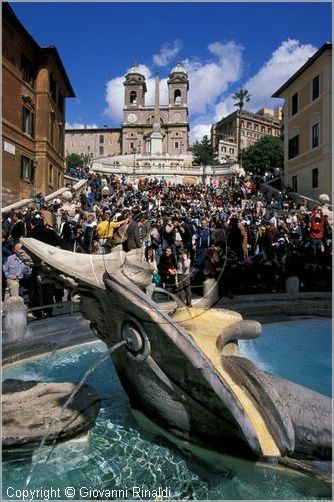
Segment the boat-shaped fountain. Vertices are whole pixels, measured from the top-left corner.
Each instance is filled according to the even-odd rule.
[[[167,431],[184,440],[240,457],[268,462],[272,459],[291,468],[329,479],[332,454],[332,403],[330,398],[289,381],[260,370],[251,361],[238,355],[238,339],[259,336],[262,326],[254,321],[244,321],[239,313],[224,309],[178,308],[168,313],[145,292],[152,276],[149,264],[141,262],[141,249],[125,253],[114,250],[110,255],[83,255],[61,250],[32,239],[22,239],[24,251],[36,262],[42,263],[45,273],[73,290],[73,295],[78,299],[82,315],[91,321],[93,333],[110,348],[123,339],[127,342],[110,356],[133,408],[138,410]]]

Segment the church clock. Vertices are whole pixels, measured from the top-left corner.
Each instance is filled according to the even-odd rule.
[[[137,120],[137,115],[133,113],[130,113],[127,118],[128,122],[133,123],[135,123]]]

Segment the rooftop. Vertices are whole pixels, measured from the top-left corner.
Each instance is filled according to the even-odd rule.
[[[280,98],[283,91],[287,89],[291,84],[311,66],[324,52],[332,50],[332,42],[325,42],[316,53],[307,60],[305,64],[294,73],[272,96],[273,97]]]

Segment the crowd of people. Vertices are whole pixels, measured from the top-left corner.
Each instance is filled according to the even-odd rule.
[[[20,237],[28,236],[68,251],[92,254],[108,254],[116,248],[128,252],[134,249],[142,249],[142,259],[152,265],[152,283],[177,294],[186,305],[192,305],[192,296],[202,294],[203,282],[208,278],[214,278],[218,281],[219,295],[231,297],[235,294],[284,292],[287,277],[298,276],[301,291],[331,290],[332,227],[327,215],[322,213],[321,207],[310,210],[304,200],[298,205],[291,200],[288,190],[269,196],[262,193],[256,180],[250,176],[222,179],[218,188],[206,184],[190,185],[172,184],[163,179],[141,179],[132,184],[122,177],[100,175],[88,170],[81,170],[77,176],[87,178],[87,187],[70,200],[55,199],[47,205],[41,193],[36,205],[8,214],[3,214],[2,227],[3,245],[3,300],[7,289],[10,295],[22,295],[29,306],[48,305],[62,300],[65,292],[44,279],[41,269],[24,264],[20,257],[21,250]]]

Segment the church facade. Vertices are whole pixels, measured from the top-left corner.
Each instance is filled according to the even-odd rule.
[[[162,137],[161,150],[162,155],[168,154],[174,156],[187,154],[189,145],[188,100],[189,80],[186,72],[181,64],[177,64],[172,70],[167,81],[168,89],[168,104],[162,106],[159,101],[159,87],[156,76],[155,103],[151,106],[145,105],[145,96],[147,89],[144,75],[140,74],[136,66],[130,69],[125,77],[124,86],[124,100],[122,134],[122,154],[127,155],[137,153],[143,155],[157,152],[153,151],[152,132],[157,126],[156,121],[160,122],[159,133]]]
[[[155,101],[153,105],[146,105],[145,100],[147,89],[145,76],[140,74],[136,65],[128,71],[123,82],[124,92],[123,120],[120,128],[110,128],[106,127],[94,129],[84,127],[80,129],[65,129],[65,148],[66,156],[73,153],[92,159],[101,159],[106,157],[133,156],[143,156],[152,154],[167,155],[174,157],[189,154],[188,94],[189,82],[187,73],[181,64],[177,64],[171,71],[167,82],[168,88],[168,104],[160,105],[159,90],[159,80],[156,76],[155,89]],[[154,131],[156,138],[152,138]]]

